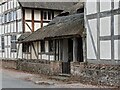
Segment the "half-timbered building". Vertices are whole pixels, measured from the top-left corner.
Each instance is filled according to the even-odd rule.
[[[87,58],[88,62],[95,63],[100,64],[98,63],[107,64],[120,64],[120,26],[119,28],[120,22],[120,0],[106,0],[108,1],[100,0],[96,1],[98,0],[91,1],[87,0],[85,6],[85,24],[87,35]]]
[[[62,3],[52,2],[31,2],[18,0],[4,0],[0,2],[0,58],[5,59],[11,59],[22,58],[22,48],[24,48],[24,45],[18,45],[16,42],[20,35],[24,33],[26,33],[27,36],[29,31],[29,33],[33,32],[38,29],[43,27],[49,23],[52,19],[65,9],[74,4],[75,3],[68,3],[60,2]],[[19,47],[19,51],[17,54],[18,49]]]
[[[54,66],[60,69],[58,70],[54,70],[51,72],[60,72],[56,74],[60,74],[62,73],[66,74],[70,74],[71,72],[71,62],[84,62],[83,57],[83,47],[82,38],[84,29],[83,22],[84,20],[83,9],[84,11],[82,2],[76,5],[70,9],[61,13],[58,17],[54,18],[48,25],[44,27],[39,29],[28,36],[25,39],[23,34],[19,39],[19,44],[21,44],[21,43],[25,45],[23,53],[23,60],[26,60],[23,62],[31,62],[31,64],[33,63],[33,62],[37,64],[43,62],[50,62],[48,63],[48,67],[47,68],[51,66],[49,63],[55,62],[53,63],[57,66]],[[36,68],[39,68],[38,73],[39,71],[44,72],[45,70],[41,70],[43,69],[40,65]],[[46,72],[50,72],[52,67],[47,70],[46,70]],[[45,63],[42,63],[42,66],[43,64],[45,69],[46,67]],[[74,9],[73,12],[70,10]],[[76,8],[74,7],[77,7],[77,10],[75,10]],[[29,65],[27,65],[28,67],[32,65]],[[62,65],[57,65],[60,64]],[[33,67],[34,68],[35,70],[35,67]],[[37,62],[39,63],[36,63]]]

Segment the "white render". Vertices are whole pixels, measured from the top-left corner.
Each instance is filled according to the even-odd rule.
[[[111,18],[109,17],[103,17],[105,18],[101,18],[100,21],[100,36],[110,36],[111,34]]]
[[[119,6],[120,0],[114,0],[113,6],[112,8],[112,5],[111,0],[107,1],[107,2],[103,0],[100,0],[100,3],[94,2],[90,2],[87,0],[85,3],[85,25],[87,37],[86,41],[87,43],[87,58],[88,62],[96,63],[97,61],[97,63],[101,62],[99,63],[119,64],[120,58],[120,26],[120,15],[117,13],[113,14],[113,18],[111,14],[107,15],[107,12],[112,13],[109,11],[113,8],[113,11],[116,10],[120,11],[118,10]],[[99,14],[96,12],[99,12],[104,16],[100,17],[99,18]],[[95,52],[93,47],[97,48],[96,49],[96,54]],[[97,5],[98,4],[100,5],[99,9]],[[93,14],[97,16],[93,17],[92,16]],[[92,39],[93,37],[93,41]]]

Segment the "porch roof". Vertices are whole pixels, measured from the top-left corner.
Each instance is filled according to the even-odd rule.
[[[64,10],[76,4],[75,2],[44,2],[40,0],[31,0],[33,1],[25,0],[18,0],[22,7],[25,8],[34,8],[47,9],[60,10]]]
[[[73,14],[75,15],[63,16],[61,17],[57,17],[46,26],[42,28],[41,28],[34,32],[23,40],[22,42],[26,42],[35,41],[42,40],[48,38],[55,38],[59,37],[72,36],[78,35],[81,36],[84,30],[83,23],[84,18],[82,17],[85,15],[81,14]]]

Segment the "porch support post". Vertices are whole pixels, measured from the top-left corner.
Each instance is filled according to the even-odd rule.
[[[73,62],[77,62],[77,55],[78,53],[77,54],[78,50],[77,48],[78,46],[77,38],[73,38]]]
[[[63,48],[64,46],[63,51],[63,62],[68,62],[68,39],[64,39],[63,42]]]

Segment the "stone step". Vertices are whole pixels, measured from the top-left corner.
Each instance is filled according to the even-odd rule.
[[[65,74],[61,73],[63,74],[59,74],[59,76],[68,77],[72,76],[70,75],[72,74]]]
[[[69,77],[61,76],[53,76],[48,79],[50,79],[60,81],[64,81],[69,80]]]

